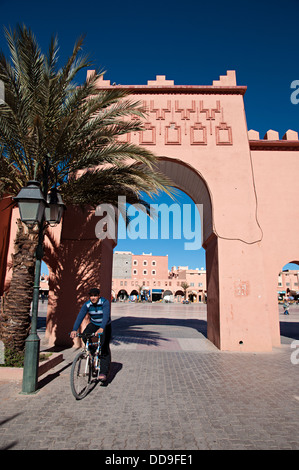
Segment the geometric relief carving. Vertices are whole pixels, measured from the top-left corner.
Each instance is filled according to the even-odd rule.
[[[243,281],[239,280],[234,282],[234,293],[236,297],[244,297],[249,295],[250,293],[250,285],[249,281]]]
[[[202,123],[198,122],[191,126],[190,129],[190,144],[193,145],[206,145],[207,143],[207,130],[205,126],[202,126]]]
[[[212,136],[212,120],[215,120],[215,113],[221,113],[220,100],[217,100],[216,103],[216,108],[204,108],[203,101],[204,100],[200,100],[200,113],[205,113],[206,115],[206,120],[209,121],[210,121],[210,133]]]
[[[211,103],[207,98],[201,99],[185,99],[166,99],[162,102],[157,100],[152,99],[142,102],[147,112],[151,114],[152,122],[147,122],[143,131],[139,133],[139,143],[142,145],[156,145],[156,137],[164,135],[164,145],[181,145],[183,140],[189,136],[189,141],[190,145],[207,145],[215,133],[216,146],[233,145],[232,133],[232,129],[225,120],[222,106],[219,99]],[[130,140],[130,135],[122,138]]]
[[[216,102],[216,108],[204,108],[203,105],[203,100],[200,100],[200,112],[204,113],[205,111],[206,115],[206,119],[209,120],[215,120],[215,113],[220,113],[221,109],[220,108],[220,102],[218,99]]]
[[[225,123],[223,122],[218,126],[216,126],[216,145],[231,145],[233,144],[232,137],[232,128]]]
[[[151,123],[145,123],[144,125],[144,129],[146,129],[139,133],[139,143],[145,145],[156,145],[156,127],[151,125]]]
[[[155,112],[156,114],[156,120],[165,120],[165,113],[168,112],[170,113],[171,111],[171,100],[167,100],[167,107],[161,108],[154,108],[154,101],[152,100],[150,100],[150,112]]]
[[[195,102],[195,100],[192,100],[191,104],[191,108],[181,107],[179,107],[179,102],[177,99],[175,102],[175,112],[177,113],[181,113],[181,120],[190,120],[190,113],[195,113],[196,109]]]
[[[169,126],[165,126],[165,145],[181,145],[181,127],[177,126],[175,122],[170,122]]]

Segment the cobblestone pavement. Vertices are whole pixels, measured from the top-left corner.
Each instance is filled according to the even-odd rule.
[[[291,308],[290,317],[285,318],[280,314],[282,338],[282,346],[271,353],[241,353],[219,352],[206,338],[205,307],[196,305],[139,305],[119,304],[113,306],[113,330],[111,374],[107,386],[96,385],[84,400],[76,401],[71,393],[69,382],[70,364],[77,350],[69,349],[63,351],[64,361],[39,379],[39,393],[31,396],[20,395],[21,382],[0,382],[0,449],[70,449],[151,450],[236,449],[299,449],[299,349],[297,356],[293,341],[299,339],[299,307]],[[44,350],[46,346],[41,325],[40,333]]]

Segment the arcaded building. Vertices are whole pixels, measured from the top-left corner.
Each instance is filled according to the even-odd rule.
[[[168,256],[158,256],[151,253],[147,254],[136,255],[130,252],[120,251],[115,251],[113,255],[112,286],[112,299],[121,301],[128,300],[134,301],[138,299],[145,300],[158,301],[163,300],[175,302],[181,302],[186,296],[186,299],[195,302],[204,302],[206,299],[206,274],[205,270],[189,270],[188,266],[178,267],[172,267],[170,271],[168,269]],[[190,287],[183,289],[184,284]]]

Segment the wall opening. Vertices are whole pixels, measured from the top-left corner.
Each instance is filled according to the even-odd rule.
[[[278,304],[279,320],[281,340],[281,344],[292,344],[293,341],[299,340],[299,261],[291,261],[282,267],[281,271],[278,273],[277,286],[277,300]]]
[[[205,307],[208,337],[219,347],[219,291],[217,237],[213,234],[212,225],[212,205],[208,188],[201,175],[184,163],[169,159],[159,159],[159,169],[171,179],[178,191],[174,201],[164,195],[160,198],[148,202],[155,204],[161,209],[161,204],[166,204],[168,208],[166,214],[171,229],[166,234],[170,238],[161,233],[163,220],[160,225],[159,237],[152,239],[151,236],[157,232],[151,232],[149,218],[138,214],[139,219],[137,224],[136,218],[132,226],[125,230],[124,222],[119,222],[118,243],[114,250],[123,258],[128,257],[126,265],[132,264],[132,279],[126,281],[134,285],[142,286],[141,294],[146,291],[146,298],[152,302],[183,303],[201,304]],[[170,253],[171,245],[175,247],[177,258],[173,257],[168,263],[169,276],[167,280],[159,278],[159,264],[155,258],[154,275],[150,268],[144,273],[144,259],[137,259],[136,255],[162,256]],[[188,278],[187,286],[183,286],[184,276],[182,272],[187,267],[194,271]],[[118,289],[118,281],[113,277],[112,290]],[[128,301],[139,301],[140,297],[136,296]],[[119,266],[117,262],[117,267],[114,272],[119,276]],[[151,265],[152,257],[147,262],[147,267]],[[134,209],[129,215],[135,216]],[[179,217],[179,221],[175,223],[175,217]],[[142,221],[146,228],[142,229]],[[129,232],[133,226],[133,233]],[[130,253],[134,255],[131,260]]]

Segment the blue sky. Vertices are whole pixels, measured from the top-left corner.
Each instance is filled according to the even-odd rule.
[[[208,85],[231,69],[236,70],[238,84],[248,86],[244,99],[248,129],[258,130],[262,138],[269,128],[278,131],[281,138],[288,128],[299,131],[299,106],[291,103],[291,82],[299,79],[298,34],[299,0],[252,1],[248,2],[226,0],[209,2],[198,0],[173,1],[169,0],[142,2],[136,0],[83,2],[65,0],[46,2],[31,0],[0,0],[0,14],[2,26],[14,28],[17,23],[24,23],[33,30],[43,51],[47,50],[51,35],[57,34],[60,46],[60,55],[62,63],[70,54],[75,40],[82,34],[86,34],[84,51],[90,54],[96,68],[107,70],[105,78],[120,84],[145,84],[157,75],[164,75],[178,84],[194,84]],[[123,240],[117,247],[122,250],[129,250],[136,253],[147,252],[169,254],[169,265],[188,265],[193,268],[205,266],[204,251],[186,252],[183,248],[184,240],[171,242],[136,240],[132,242]],[[3,28],[0,32],[0,48],[7,52]],[[78,79],[84,81],[85,75]]]
[[[131,213],[133,226],[126,231],[123,218],[120,226],[118,244],[115,250],[126,251],[130,251],[135,254],[150,253],[161,256],[168,254],[168,261],[169,269],[173,266],[188,266],[193,269],[198,268],[205,268],[205,250],[201,247],[201,231],[200,216],[198,210],[192,200],[184,192],[176,190],[175,200],[164,194],[151,200],[148,196],[144,198],[153,206],[157,213],[159,209],[164,213],[163,227],[161,221],[161,211],[156,218],[151,219],[144,215],[142,218],[134,208]],[[153,231],[154,236],[151,240],[151,224],[157,224],[157,230],[159,235],[159,239],[154,239],[157,232]],[[167,209],[163,212],[163,205],[167,205]],[[191,209],[184,209],[188,204]],[[139,238],[133,239],[138,234]],[[191,248],[196,246],[195,251]],[[177,238],[180,234],[182,238]],[[140,220],[140,224],[136,223]]]

